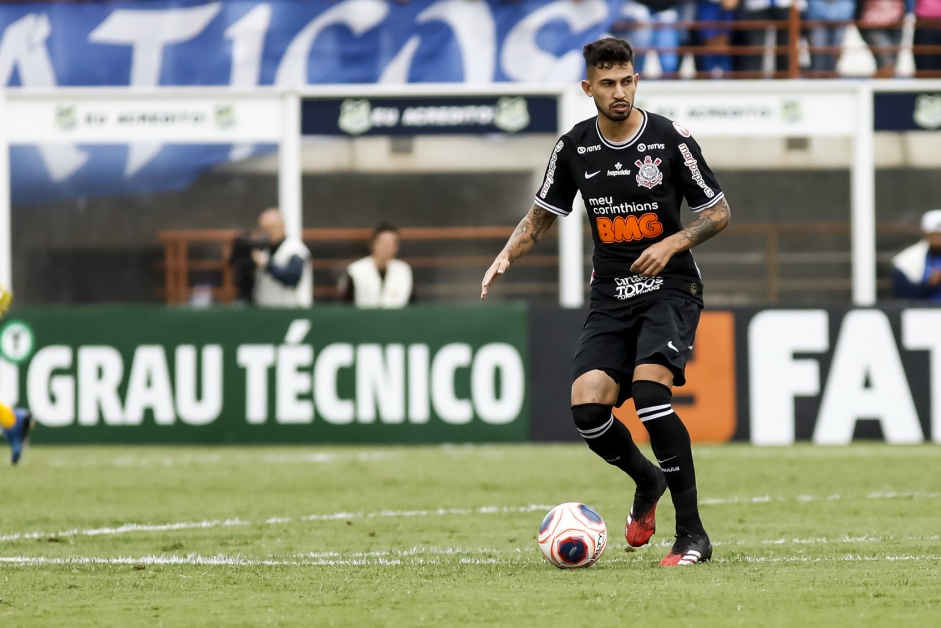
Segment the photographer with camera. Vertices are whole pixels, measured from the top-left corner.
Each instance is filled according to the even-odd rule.
[[[313,283],[310,252],[300,239],[286,236],[284,221],[278,208],[269,208],[260,214],[258,222],[258,236],[251,241],[251,257],[255,266],[255,278],[252,302],[256,305],[263,307],[308,307],[312,305],[313,299],[312,293]]]

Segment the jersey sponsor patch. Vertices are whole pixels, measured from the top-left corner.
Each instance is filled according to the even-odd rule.
[[[588,211],[596,215],[611,215],[635,213],[650,212],[659,210],[659,202],[640,202],[636,203],[628,202],[614,204],[614,196],[602,196],[600,197],[587,197],[585,201]]]
[[[598,145],[588,146],[581,146],[577,147],[578,154],[584,154],[586,153],[600,151],[602,145]]]
[[[563,141],[561,139],[554,148],[547,170],[544,184],[539,194],[541,198],[545,199],[553,182],[557,165],[558,155],[564,145]]]
[[[663,174],[658,167],[663,161],[659,158],[653,159],[648,155],[644,157],[644,161],[636,160],[635,164],[639,169],[636,176],[637,183],[641,186],[650,189],[661,183],[663,179]]]
[[[634,276],[619,278],[615,278],[615,298],[622,300],[627,300],[640,295],[660,290],[663,284],[663,277],[647,277],[636,275]]]
[[[640,215],[617,216],[613,218],[603,217],[596,217],[596,225],[598,236],[602,243],[609,244],[620,242],[627,242],[656,237],[662,234],[664,229],[657,214],[652,212],[647,212]]]
[[[607,177],[626,176],[631,174],[631,170],[622,170],[622,165],[619,161],[613,165],[615,165],[615,170],[607,170]]]
[[[698,162],[693,156],[689,148],[685,143],[681,143],[678,147],[684,159],[684,163],[690,171],[693,179],[709,199],[715,197],[715,192],[706,184],[698,167]]]
[[[690,131],[683,125],[678,122],[673,121],[673,125],[675,129],[678,133],[684,137],[690,137],[691,135]]]

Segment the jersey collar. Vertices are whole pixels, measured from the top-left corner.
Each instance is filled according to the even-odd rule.
[[[607,139],[602,134],[598,120],[598,116],[596,116],[595,125],[597,134],[602,144],[609,148],[617,150],[627,148],[633,144],[639,138],[646,128],[648,117],[645,111],[638,109],[638,110],[643,116],[642,122],[633,136],[622,142],[614,142]]]

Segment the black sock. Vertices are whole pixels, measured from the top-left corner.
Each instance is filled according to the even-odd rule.
[[[573,419],[578,430],[592,451],[610,464],[619,468],[629,475],[639,487],[643,488],[656,482],[656,467],[642,453],[635,444],[627,427],[612,415],[610,405],[594,403],[576,405],[572,407]]]
[[[676,522],[678,533],[683,529],[691,534],[703,533],[704,529],[699,515],[695,471],[689,434],[685,426],[672,407],[672,394],[669,388],[656,382],[640,380],[633,383],[632,391],[638,415],[649,434],[652,448],[666,479],[676,511]]]

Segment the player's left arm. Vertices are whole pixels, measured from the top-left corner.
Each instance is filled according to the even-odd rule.
[[[730,222],[731,214],[728,202],[724,196],[714,205],[699,212],[696,219],[688,226],[682,230],[650,246],[642,253],[631,267],[631,271],[647,277],[653,277],[660,273],[675,254],[690,249],[711,238],[726,228]]]

